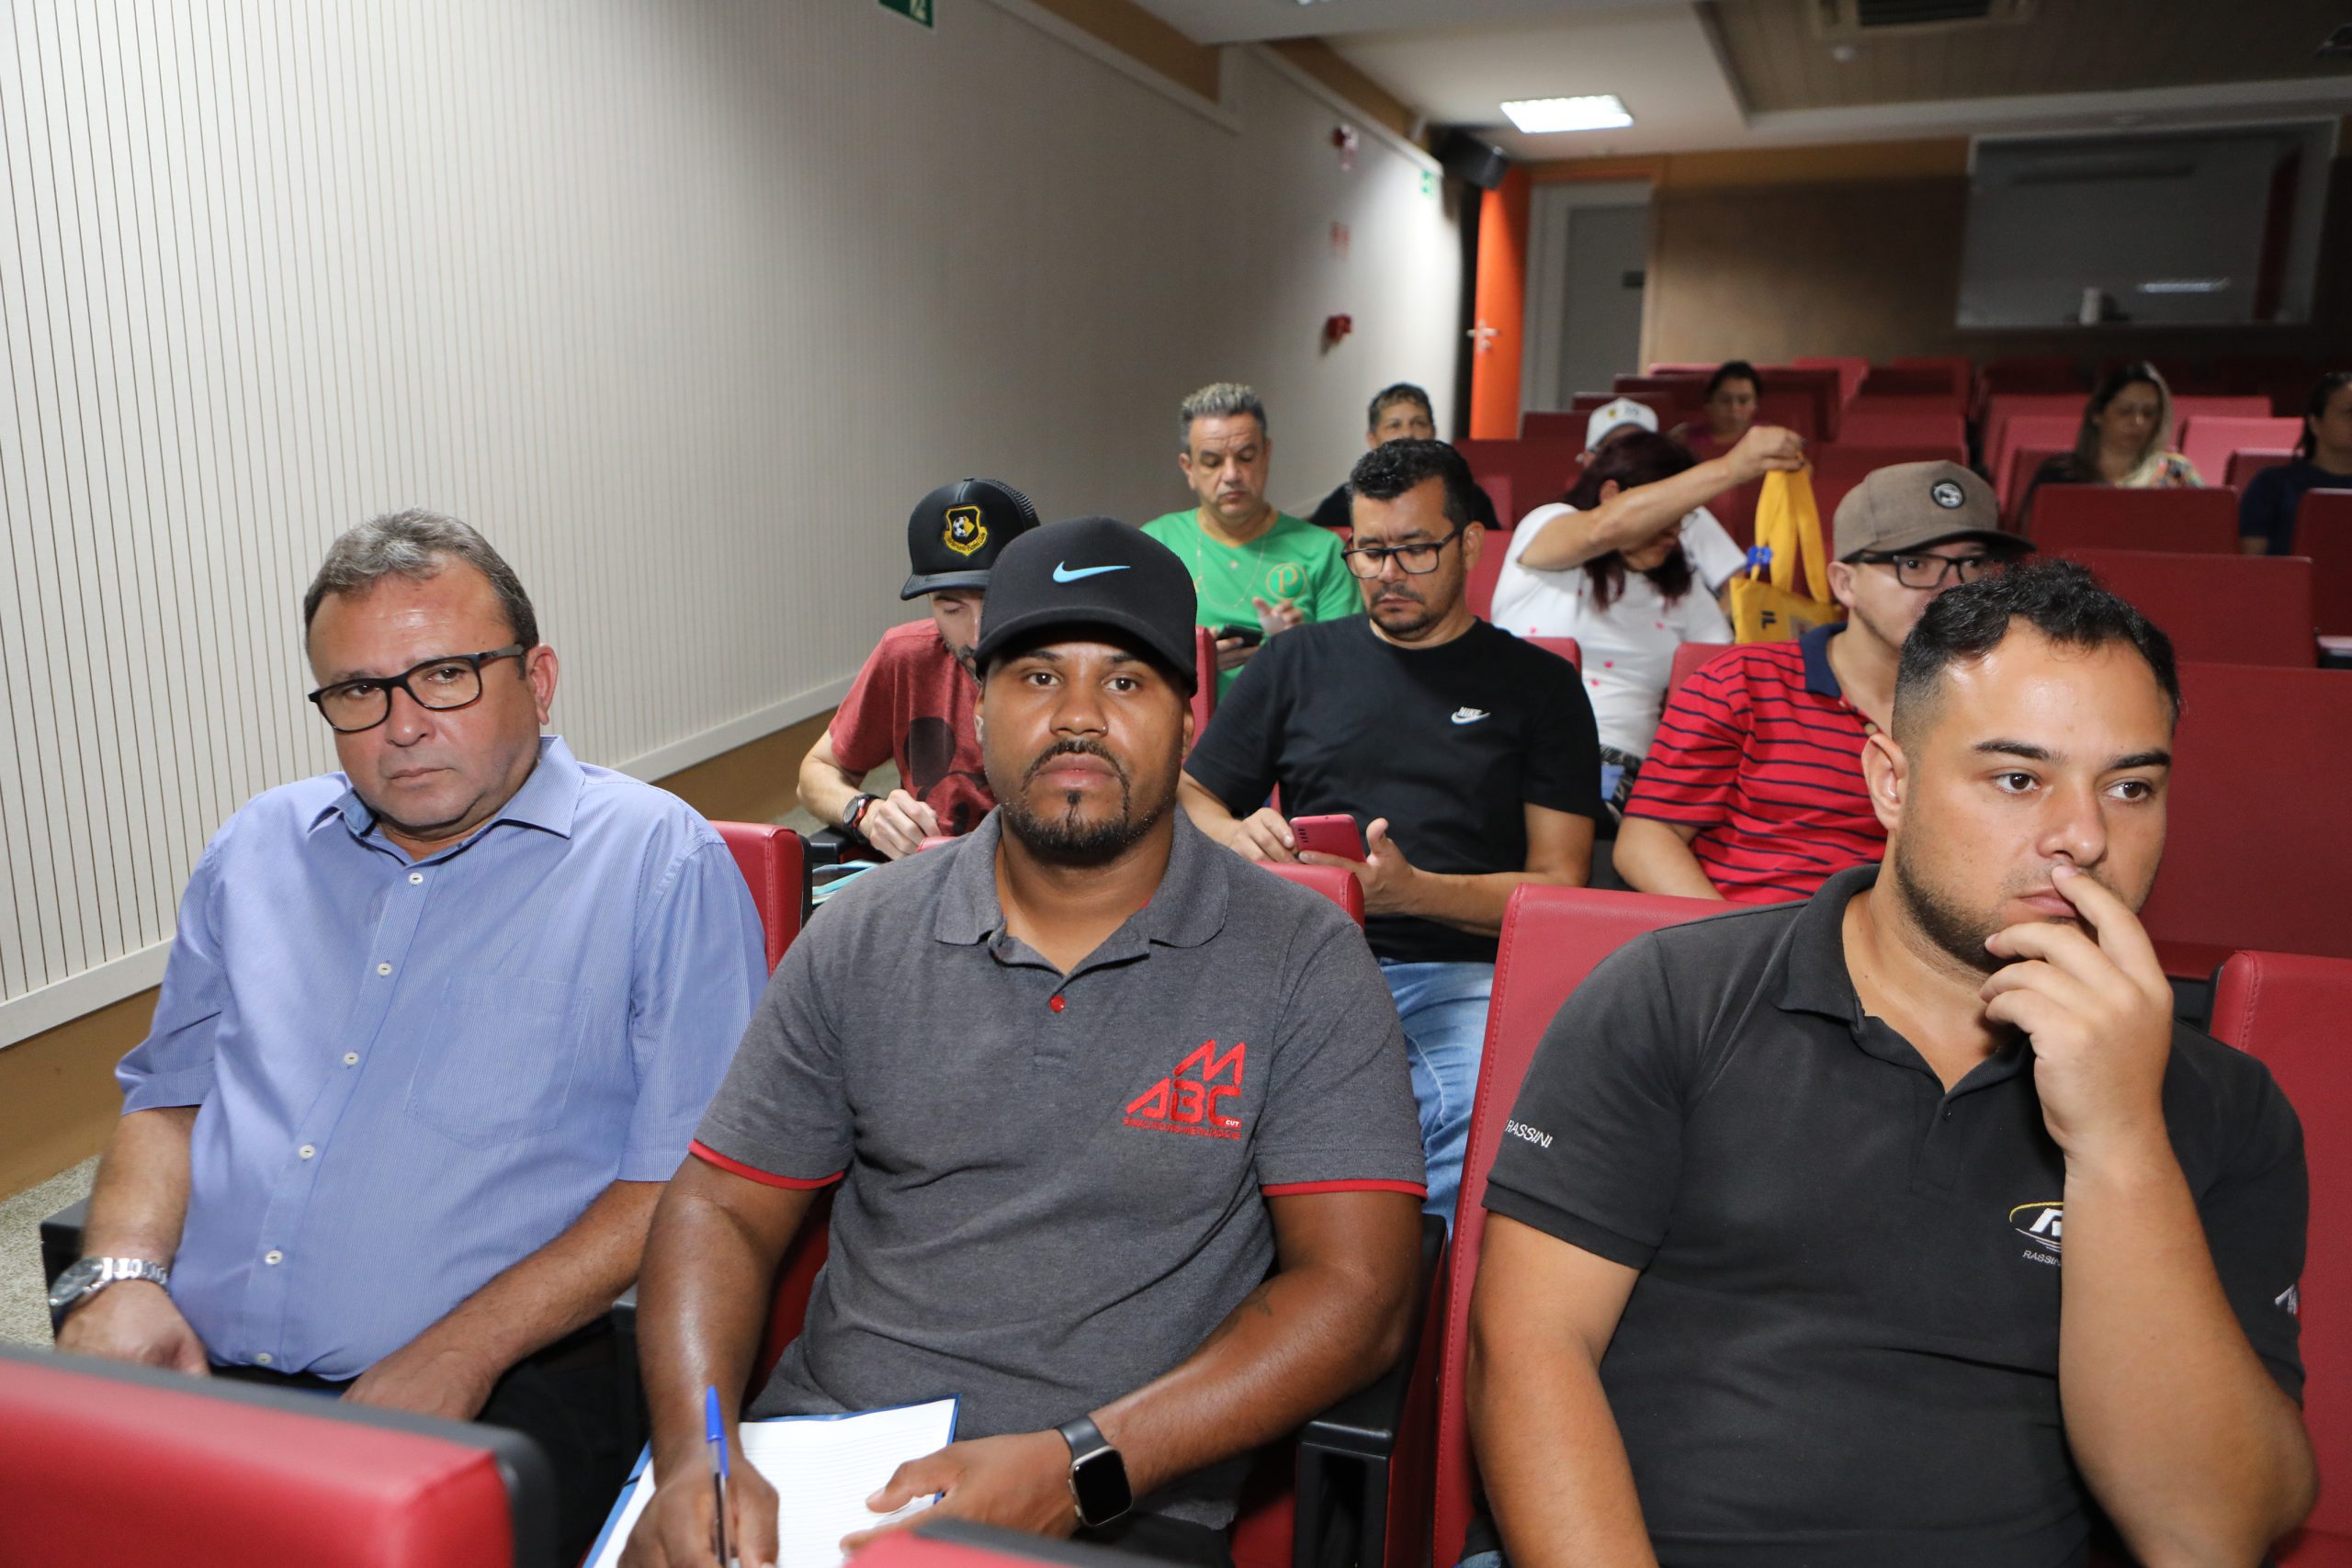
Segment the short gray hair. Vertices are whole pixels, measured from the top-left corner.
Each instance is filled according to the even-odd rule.
[[[454,517],[419,508],[379,515],[342,534],[334,542],[303,597],[302,613],[306,637],[320,605],[327,596],[360,593],[388,576],[421,581],[436,576],[452,559],[477,569],[492,585],[514,639],[527,648],[537,646],[538,630],[532,603],[513,569],[475,528]]]
[[[1262,435],[1269,432],[1265,407],[1252,387],[1241,383],[1219,382],[1204,387],[1184,399],[1180,407],[1180,451],[1189,453],[1192,425],[1199,419],[1230,417],[1245,414],[1255,416]]]

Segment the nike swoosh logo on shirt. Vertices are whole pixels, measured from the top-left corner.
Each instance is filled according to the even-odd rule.
[[[1052,573],[1053,581],[1058,583],[1067,583],[1106,573],[1128,570],[1126,565],[1108,565],[1073,570],[1067,567],[1066,563],[1057,563]]]
[[[1457,726],[1474,723],[1489,716],[1488,711],[1464,706],[1457,709],[1451,716],[1451,721]]]

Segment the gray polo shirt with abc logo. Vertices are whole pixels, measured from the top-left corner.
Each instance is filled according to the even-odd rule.
[[[1361,1188],[1421,1192],[1420,1141],[1398,1019],[1361,932],[1336,906],[1218,847],[1176,813],[1170,863],[1154,897],[1067,976],[1006,931],[993,881],[1001,812],[967,838],[870,874],[827,905],[779,965],[697,1137],[698,1151],[790,1185],[842,1179],[832,1212],[831,1250],[798,1337],[752,1408],[753,1416],[837,1412],[959,1396],[959,1437],[1049,1429],[1170,1371],[1270,1273],[1275,1252],[1266,1194]],[[1242,1461],[1190,1476],[1141,1506],[1212,1527],[1230,1521]]]

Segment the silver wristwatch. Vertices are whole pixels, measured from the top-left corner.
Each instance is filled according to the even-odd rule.
[[[53,1332],[60,1327],[71,1312],[109,1283],[127,1280],[150,1280],[166,1286],[170,1272],[165,1265],[140,1258],[92,1257],[80,1259],[62,1271],[47,1297]]]

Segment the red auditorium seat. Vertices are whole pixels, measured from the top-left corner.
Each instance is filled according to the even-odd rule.
[[[1493,597],[1511,536],[1510,529],[1488,531],[1483,541],[1481,554],[1465,581],[1464,596],[1474,614],[1482,619],[1490,619]]]
[[[799,931],[807,912],[808,888],[805,844],[795,829],[766,824],[718,821],[711,823],[729,848],[750,887],[763,928],[766,964],[771,973]]]
[[[1521,415],[1520,439],[1573,439],[1581,443],[1589,413],[1566,411],[1526,411]]]
[[[2307,1525],[2276,1556],[2280,1568],[2336,1568],[2352,1562],[2352,1492],[2342,1480],[2352,1473],[2352,1072],[2347,1072],[2343,1021],[2352,1014],[2352,962],[2263,952],[2240,952],[2223,964],[2214,998],[2212,1033],[2267,1065],[2302,1122],[2311,1197],[2307,1263],[2299,1287],[2301,1353],[2306,1373],[2304,1413],[2322,1479],[2320,1499]]]
[[[1428,1284],[1408,1360],[1310,1423],[1295,1447],[1281,1443],[1265,1450],[1245,1487],[1231,1544],[1235,1568],[1310,1568],[1323,1561],[1329,1541],[1373,1522],[1381,1534],[1358,1545],[1357,1568],[1408,1568],[1417,1560],[1412,1547],[1427,1538],[1429,1446],[1433,1439],[1437,1337],[1431,1325],[1442,1282],[1443,1224],[1431,1218],[1424,1231],[1423,1265]],[[810,1293],[828,1250],[831,1188],[821,1191],[776,1271],[767,1328],[746,1388],[761,1388],[804,1321]],[[1338,868],[1289,865],[1264,869],[1329,897],[1361,925],[1363,916],[1362,887],[1354,876]],[[635,1292],[616,1313],[616,1324],[634,1344]],[[1362,1508],[1352,1520],[1333,1517],[1353,1505]],[[1295,1506],[1302,1495],[1315,1505],[1303,1514]]]
[[[2175,422],[2175,446],[2181,446],[2190,420],[2201,418],[2241,419],[2271,422],[2275,420],[2268,398],[2257,395],[2177,394],[2172,399]],[[2290,421],[2300,431],[2301,421]]]
[[[2320,634],[2331,637],[2352,636],[2352,489],[2338,491],[2312,491],[2305,494],[2297,514],[2295,550],[2312,563],[2315,618]]]
[[[2034,444],[2071,448],[2079,426],[2086,400],[2082,394],[1999,393],[1987,400],[1981,449],[1988,477],[2001,480],[2009,449],[2030,434],[2041,437]],[[2041,421],[2029,431],[2019,429],[2017,423],[2020,418]]]
[[[1582,430],[1573,438],[1549,438],[1510,441],[1465,439],[1455,446],[1481,483],[1487,483],[1489,476],[1502,476],[1512,489],[1515,506],[1529,509],[1557,500],[1572,487],[1581,471]]]
[[[2317,662],[2312,562],[2303,558],[2126,550],[2069,548],[2064,553],[2090,566],[2110,588],[2148,615],[2170,637],[2181,660],[2313,669]]]
[[[1447,1566],[1460,1561],[1464,1535],[1476,1506],[1476,1482],[1467,1427],[1464,1384],[1470,1303],[1485,1224],[1483,1190],[1507,1118],[1543,1034],[1567,997],[1602,959],[1642,932],[1724,911],[1714,901],[1597,889],[1524,886],[1511,894],[1502,927],[1483,1055],[1464,1169],[1444,1302],[1443,1352],[1439,1388],[1431,1562]]]
[[[1195,744],[1206,729],[1216,708],[1218,673],[1215,637],[1209,628],[1196,626],[1194,643],[1195,687],[1191,705],[1194,726]]]
[[[1833,380],[1821,387],[1787,386],[1759,367],[1759,374],[1765,377],[1767,389],[1758,400],[1755,423],[1791,429],[1809,442],[1828,439],[1830,415],[1826,411],[1832,400]]]
[[[1690,641],[1677,647],[1671,662],[1668,693],[1669,697],[1690,674],[1734,644]]]
[[[12,1564],[102,1562],[112,1568],[242,1568],[294,1563],[305,1568],[553,1568],[556,1559],[554,1477],[536,1444],[503,1429],[367,1409],[310,1393],[179,1374],[78,1356],[0,1347],[0,1560]]]
[[[1556,654],[1567,660],[1573,667],[1581,668],[1581,655],[1580,647],[1577,638],[1551,637],[1531,637],[1526,639]]]
[[[2184,704],[2168,795],[2165,856],[2142,919],[2164,957],[2167,972],[2184,979],[2205,979],[2228,951],[2247,947],[2352,959],[2352,835],[2345,831],[2341,780],[2352,774],[2352,677],[2341,671],[2184,661],[2180,668]]]
[[[1838,378],[1838,396],[1840,404],[1850,401],[1859,391],[1870,369],[1868,358],[1861,356],[1797,356],[1790,363],[1798,369],[1827,369],[1835,371]]]
[[[2034,493],[2032,479],[2050,459],[2066,455],[2070,447],[2023,445],[2009,449],[2007,474],[2000,488],[2003,513],[2009,530],[2023,533],[2029,531],[2030,520],[2027,511],[2028,496]]]
[[[1846,408],[1840,428],[1840,440],[1850,444],[1874,446],[1931,445],[1957,450],[1964,449],[1966,439],[1965,419],[1960,412],[1947,409],[1899,405],[1872,399],[1868,390]]]
[[[2229,487],[2242,493],[2254,476],[2267,468],[2290,463],[2294,457],[2291,447],[2242,447],[2230,453],[2224,478]]]
[[[1478,483],[1485,489],[1493,505],[1499,528],[1506,531],[1514,527],[1519,520],[1513,479],[1509,473],[1498,473],[1478,479]]]
[[[2180,447],[2208,486],[2223,482],[2233,453],[2246,448],[2292,448],[2301,436],[2301,420],[2265,417],[2226,416],[2199,413],[2184,420]]]
[[[2085,548],[2169,551],[2182,553],[2235,554],[2238,548],[2237,492],[2227,489],[2130,490],[2101,486],[2060,485],[2047,487],[2038,495],[2029,533],[2037,547],[2044,551],[2067,553]]]

